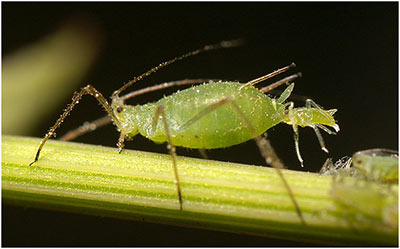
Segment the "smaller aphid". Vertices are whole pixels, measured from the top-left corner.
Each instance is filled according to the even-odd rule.
[[[320,174],[334,176],[331,184],[330,194],[335,202],[335,208],[342,214],[349,224],[354,230],[365,229],[375,229],[392,230],[398,228],[398,189],[396,185],[390,185],[389,189],[385,183],[394,184],[398,184],[398,152],[385,149],[371,149],[357,152],[351,157],[346,156],[340,159],[334,165],[331,158],[328,158],[321,169]],[[358,180],[351,184],[347,182],[346,177],[356,178]]]
[[[380,183],[367,181],[359,181],[355,184],[350,184],[343,181],[334,180],[330,190],[330,194],[335,201],[335,209],[341,213],[355,231],[362,229],[392,230],[398,228],[398,192],[397,188],[393,189],[389,189],[384,185]]]
[[[398,152],[386,149],[369,149],[371,150],[366,150],[355,153],[352,157],[353,167],[356,168],[360,175],[364,176],[368,180],[385,182],[386,183],[398,183]]]
[[[332,159],[328,158],[324,164],[320,171],[320,175],[327,175],[346,176],[355,177],[370,181],[378,181],[384,183],[398,183],[398,154],[396,151],[385,149],[370,149],[368,150],[360,151],[353,154],[351,158],[347,156],[343,157],[333,164]]]

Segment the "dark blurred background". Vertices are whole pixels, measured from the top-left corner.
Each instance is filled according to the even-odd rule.
[[[268,131],[269,137],[278,154],[290,169],[317,172],[328,156],[335,160],[363,149],[376,148],[398,149],[398,3],[194,3],[6,3],[2,2],[2,50],[4,56],[32,43],[55,30],[65,22],[90,22],[102,32],[104,38],[102,49],[94,65],[81,83],[82,87],[90,82],[107,97],[124,83],[161,62],[197,48],[223,40],[242,38],[246,41],[242,47],[208,52],[174,64],[152,75],[136,85],[131,90],[167,81],[191,78],[203,78],[237,80],[246,82],[295,61],[298,67],[292,72],[301,71],[304,77],[296,81],[295,94],[311,98],[326,109],[337,108],[336,118],[342,130],[335,136],[322,134],[331,153],[327,156],[320,148],[313,130],[309,128],[300,128],[300,149],[305,162],[305,168],[301,169],[295,153],[291,126],[281,124]],[[299,243],[225,233],[188,229],[159,225],[22,208],[3,205],[3,245],[32,246],[58,245],[63,246],[75,245],[110,246],[114,245],[141,246],[181,245],[185,246],[232,246],[273,245],[293,246]],[[250,164],[265,165],[254,142],[250,141],[237,146],[207,152],[211,159]],[[93,98],[85,98],[58,131],[60,135],[88,121],[101,117],[104,113]],[[115,147],[119,135],[113,126],[109,126],[77,139],[82,142]],[[53,114],[42,120],[31,136],[42,137],[70,101],[70,97],[60,101],[59,106],[55,106]],[[157,145],[139,136],[126,144],[126,148],[147,151],[167,153],[166,145]],[[139,96],[129,102],[133,104],[143,104],[157,99],[177,89]],[[198,157],[198,152],[180,148],[177,154]],[[304,102],[295,100],[296,106],[304,106]]]

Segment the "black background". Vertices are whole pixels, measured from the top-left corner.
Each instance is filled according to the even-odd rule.
[[[310,97],[327,109],[338,108],[336,116],[341,129],[337,136],[323,134],[331,155],[335,160],[363,149],[380,147],[398,150],[398,3],[153,3],[104,3],[2,3],[2,42],[3,56],[54,31],[63,23],[78,17],[90,19],[102,28],[105,39],[103,49],[96,63],[81,85],[91,83],[106,96],[110,96],[112,92],[128,80],[165,60],[211,43],[237,38],[244,38],[247,42],[240,48],[208,52],[175,64],[156,73],[137,85],[135,89],[167,81],[190,78],[211,78],[248,81],[294,61],[297,65],[296,71],[301,71],[304,77],[296,81],[295,94]],[[3,245],[51,245],[55,246],[82,245],[104,246],[119,245],[136,246],[185,245],[189,246],[222,245],[234,246],[257,245],[296,245],[296,243],[246,236],[103,218],[19,208],[3,205]],[[277,152],[289,168],[315,172],[319,170],[327,156],[320,148],[312,128],[300,129],[300,149],[305,162],[305,168],[301,169],[294,151],[293,134],[290,126],[282,124],[275,127],[269,131],[269,137]],[[265,164],[253,141],[226,149],[209,151],[209,157],[213,159],[259,165]],[[57,134],[62,134],[86,121],[100,117],[104,114],[94,99],[86,98],[74,111]],[[83,136],[78,141],[109,146],[115,146],[119,133],[110,125],[97,132]],[[166,145],[157,145],[139,136],[127,144],[126,148],[166,153]],[[66,98],[62,104],[54,109],[54,114],[43,121],[32,136],[41,137],[53,123],[70,100]],[[141,96],[130,102],[134,104],[153,101],[172,91]],[[198,152],[178,148],[179,155],[198,156]],[[297,106],[303,106],[304,102],[295,101]]]

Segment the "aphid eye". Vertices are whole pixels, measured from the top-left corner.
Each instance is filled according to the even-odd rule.
[[[118,106],[120,107],[117,107],[117,112],[119,113],[123,111],[123,107],[122,106]]]
[[[357,160],[357,163],[360,164],[362,163],[362,160]]]
[[[289,112],[289,110],[285,110],[284,113],[286,116]]]

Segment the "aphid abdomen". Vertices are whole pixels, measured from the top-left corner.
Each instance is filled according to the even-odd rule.
[[[253,135],[249,128],[240,115],[231,104],[225,104],[206,114],[185,128],[186,123],[211,105],[220,101],[223,99],[228,98],[234,101],[249,120],[258,134],[261,134],[271,127],[281,122],[283,117],[284,109],[283,105],[277,103],[273,104],[273,100],[253,87],[239,88],[244,84],[236,82],[219,82],[200,85],[178,92],[163,98],[150,106],[157,106],[161,104],[164,106],[173,144],[179,146],[190,148],[199,148],[210,149],[227,147],[244,142],[253,138]],[[152,133],[152,122],[144,121],[139,126],[139,132],[143,135],[156,142],[166,142],[165,128],[163,127],[162,122],[158,122],[156,129]],[[138,119],[145,120],[152,119],[153,111],[149,111]],[[144,106],[143,108],[155,109]]]

